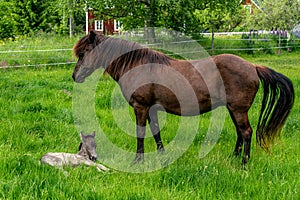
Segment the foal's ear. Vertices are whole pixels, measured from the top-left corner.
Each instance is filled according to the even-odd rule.
[[[89,34],[88,40],[91,44],[92,43],[94,42],[97,35],[97,32],[95,30],[91,30]]]
[[[84,138],[83,132],[80,132],[80,137],[83,142]]]
[[[94,138],[96,134],[96,131],[94,131],[92,135]]]
[[[81,142],[78,148],[78,151],[80,151],[82,147],[83,143]]]

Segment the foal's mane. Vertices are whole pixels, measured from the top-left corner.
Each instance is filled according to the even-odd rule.
[[[101,34],[97,33],[94,41],[90,41],[89,36],[86,36],[79,40],[74,47],[74,53],[78,58],[83,53],[87,45],[91,45],[98,50],[95,56],[102,60],[101,63],[105,69],[105,72],[109,74],[116,79],[120,78],[125,72],[133,68],[141,65],[150,64],[149,67],[153,64],[170,65],[170,61],[174,60],[174,59],[162,53],[143,46],[136,42],[133,42],[117,38],[109,37],[105,36]]]

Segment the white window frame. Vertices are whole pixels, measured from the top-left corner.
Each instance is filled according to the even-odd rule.
[[[104,26],[103,20],[95,20],[95,30],[98,31],[103,31],[103,27],[104,29],[103,24]]]
[[[248,13],[252,13],[252,5],[250,4],[248,5],[244,5],[244,8],[250,12]]]
[[[123,27],[122,24],[119,20],[114,20],[114,31],[120,31],[122,28]]]

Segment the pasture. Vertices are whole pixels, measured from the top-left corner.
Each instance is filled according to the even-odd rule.
[[[80,139],[73,113],[73,93],[74,83],[71,76],[75,64],[55,66],[0,69],[0,199],[250,199],[300,199],[300,193],[300,114],[299,96],[300,92],[300,59],[297,52],[278,55],[241,55],[246,59],[254,63],[267,66],[289,77],[293,82],[295,90],[295,104],[284,128],[281,138],[273,146],[271,155],[264,152],[255,144],[255,135],[252,140],[251,159],[245,167],[241,167],[241,158],[236,158],[232,156],[236,138],[235,129],[228,114],[221,135],[217,143],[209,154],[203,158],[199,158],[199,150],[208,127],[210,117],[209,113],[201,116],[197,133],[190,147],[178,160],[162,169],[153,172],[143,173],[130,173],[113,170],[106,172],[98,172],[95,168],[82,166],[75,168],[66,167],[63,171],[40,163],[39,159],[47,152],[65,152],[76,153]],[[98,120],[107,137],[117,146],[128,151],[134,152],[136,147],[136,138],[126,134],[116,123],[111,108],[111,95],[117,84],[109,77],[104,75],[98,82],[96,93],[95,109]],[[165,122],[161,132],[163,142],[167,144],[172,140],[178,127],[179,117],[161,114]],[[250,122],[255,131],[259,113],[262,95],[261,89],[250,111]],[[146,137],[145,142],[145,151],[155,151],[155,143],[152,137]],[[130,120],[120,117],[122,121],[133,121],[133,114]],[[98,152],[99,157],[104,156],[105,152]]]

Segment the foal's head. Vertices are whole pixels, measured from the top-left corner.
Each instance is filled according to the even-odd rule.
[[[93,161],[95,161],[97,159],[96,146],[97,146],[95,140],[95,132],[94,130],[93,134],[84,135],[82,132],[80,134],[82,142],[80,143],[79,150],[78,154],[87,158]]]

